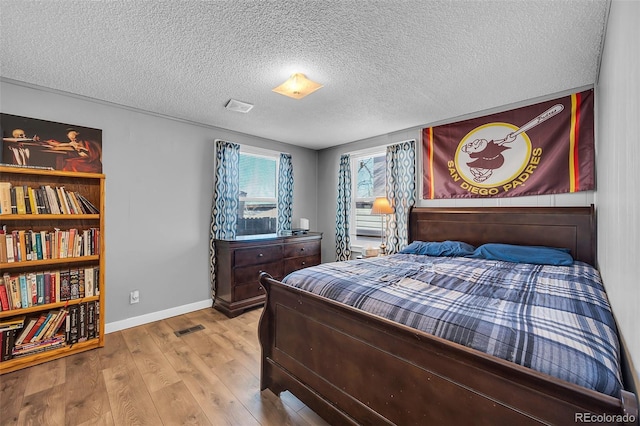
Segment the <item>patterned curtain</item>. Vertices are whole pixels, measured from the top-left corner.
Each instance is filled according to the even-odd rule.
[[[387,176],[386,189],[387,197],[394,208],[394,213],[389,216],[387,231],[387,249],[389,254],[396,253],[406,246],[408,242],[408,225],[409,209],[415,204],[417,195],[416,178],[416,159],[415,140],[393,145],[387,147],[386,158],[386,172]]]
[[[277,232],[291,230],[292,218],[293,192],[293,187],[294,183],[293,174],[292,158],[290,154],[280,153],[280,159],[279,166],[277,204],[278,202]]]
[[[214,191],[212,206],[210,230],[210,278],[212,298],[215,302],[216,291],[216,259],[214,239],[231,238],[236,237],[236,230],[239,201],[239,158],[240,146],[230,142],[216,140],[216,165]]]
[[[352,187],[350,157],[347,153],[340,157],[340,164],[338,180],[337,197],[336,224],[336,261],[342,261],[347,260],[351,258],[349,227],[351,202],[351,193]]]

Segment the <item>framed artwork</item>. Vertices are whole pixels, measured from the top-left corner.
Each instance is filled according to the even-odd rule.
[[[0,113],[0,128],[2,135],[2,149],[0,153],[0,163],[29,167],[42,167],[57,170],[83,172],[102,173],[102,130],[74,125],[12,115]]]

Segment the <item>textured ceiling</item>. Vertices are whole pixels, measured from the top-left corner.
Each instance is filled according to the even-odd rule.
[[[323,148],[465,115],[596,83],[610,0],[405,1],[401,0],[359,1],[282,1],[62,1],[0,0],[0,76],[6,79],[47,87],[172,117],[316,149]],[[325,87],[300,101],[270,91],[294,72],[302,72]],[[247,115],[226,110],[223,106],[232,98],[256,105]]]

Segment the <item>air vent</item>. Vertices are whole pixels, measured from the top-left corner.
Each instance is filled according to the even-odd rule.
[[[243,113],[247,113],[252,109],[254,105],[236,100],[232,99],[231,98],[225,106],[225,108],[231,111]]]
[[[201,324],[194,326],[189,328],[176,331],[173,333],[178,337],[179,337],[192,333],[196,331],[203,330],[204,328]]]

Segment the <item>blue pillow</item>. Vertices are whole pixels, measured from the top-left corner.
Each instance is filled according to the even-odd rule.
[[[570,250],[565,248],[556,248],[540,246],[525,246],[493,243],[490,243],[479,246],[472,254],[466,257],[474,258],[505,261],[519,263],[526,263],[544,265],[569,266],[573,264],[574,260],[570,254]]]
[[[466,256],[474,253],[475,247],[464,242],[456,241],[432,242],[414,241],[398,253],[415,254],[433,256],[446,256],[450,257],[461,256]]]

